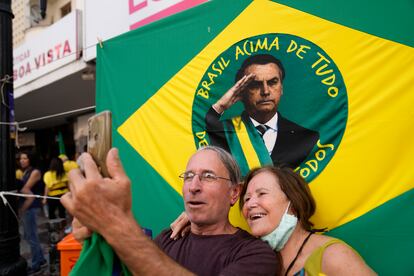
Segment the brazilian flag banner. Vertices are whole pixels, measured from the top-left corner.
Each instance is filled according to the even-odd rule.
[[[283,84],[283,92],[278,109],[280,116],[318,134],[318,138],[294,168],[309,184],[317,203],[317,210],[312,220],[318,228],[329,227],[328,234],[342,239],[352,246],[379,275],[414,275],[413,253],[414,243],[414,111],[414,30],[413,25],[414,4],[409,0],[389,2],[381,0],[371,4],[354,0],[344,1],[282,1],[248,0],[216,1],[207,2],[191,9],[104,42],[103,48],[98,47],[97,70],[97,111],[109,109],[113,112],[113,145],[119,148],[122,161],[133,184],[133,210],[139,224],[152,230],[154,237],[171,223],[183,210],[182,183],[177,176],[184,171],[189,157],[201,146],[212,144],[213,140],[205,120],[212,105],[234,84],[237,71],[246,59],[261,54],[272,55],[283,64],[286,74]],[[252,168],[274,162],[251,123],[245,119],[244,106],[238,103],[225,112],[220,119],[228,143],[244,174]],[[112,250],[99,235],[95,235],[84,246],[82,254],[73,271],[72,275],[112,275],[116,258]],[[236,205],[229,216],[233,224],[248,229]]]

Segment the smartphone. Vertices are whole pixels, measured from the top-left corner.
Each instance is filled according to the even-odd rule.
[[[88,119],[88,133],[87,150],[91,155],[98,166],[101,173],[105,178],[109,176],[106,165],[106,157],[108,152],[112,146],[112,115],[110,111],[103,111],[93,116]]]

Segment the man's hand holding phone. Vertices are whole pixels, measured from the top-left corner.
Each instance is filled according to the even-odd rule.
[[[96,163],[102,175],[106,177],[109,176],[108,171],[106,165],[106,157],[108,153],[112,146],[112,117],[110,111],[104,111],[89,118],[88,123],[88,137],[87,150],[91,155],[93,159]]]
[[[71,170],[69,174],[70,186],[70,192],[61,197],[61,202],[70,213],[79,220],[82,225],[93,231],[106,235],[106,231],[110,231],[112,225],[127,219],[133,219],[131,208],[132,201],[131,196],[130,181],[124,170],[119,158],[117,149],[113,148],[108,153],[106,163],[109,175],[108,177],[103,177],[100,172],[96,164],[89,153],[84,153],[81,157],[83,161],[84,169],[84,174],[78,169]]]

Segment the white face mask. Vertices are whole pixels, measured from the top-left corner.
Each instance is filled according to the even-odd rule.
[[[288,210],[290,205],[290,201],[284,213],[278,226],[270,233],[260,238],[269,244],[273,250],[280,251],[284,246],[290,237],[297,224],[298,220],[296,216],[288,214]]]

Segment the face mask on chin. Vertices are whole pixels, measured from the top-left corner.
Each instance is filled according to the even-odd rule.
[[[290,201],[284,213],[278,226],[270,233],[260,238],[269,244],[273,250],[280,251],[284,246],[290,237],[297,224],[298,220],[296,216],[288,214],[288,210],[290,205]]]

